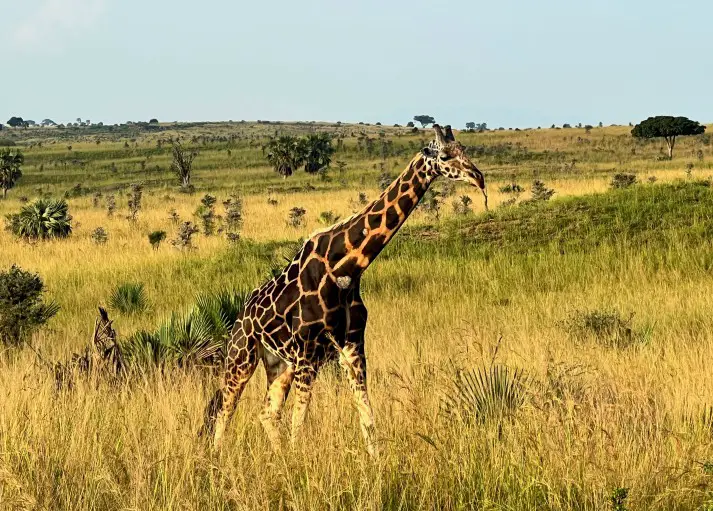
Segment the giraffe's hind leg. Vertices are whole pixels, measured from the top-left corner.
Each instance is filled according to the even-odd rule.
[[[263,410],[259,417],[273,448],[276,452],[280,452],[280,436],[278,426],[283,408],[289,392],[294,376],[294,371],[291,366],[278,357],[264,350],[263,359],[266,371],[268,387]]]
[[[218,448],[220,444],[226,428],[234,412],[241,395],[247,383],[256,369],[259,359],[259,344],[252,336],[246,336],[240,326],[234,332],[228,346],[228,353],[224,383],[222,390],[222,405],[216,419],[213,443],[214,448]]]

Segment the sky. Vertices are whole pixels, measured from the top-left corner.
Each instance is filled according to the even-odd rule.
[[[486,122],[489,127],[529,127],[583,123],[626,124],[654,115],[683,115],[702,122],[713,122],[713,41],[710,37],[713,0],[600,0],[594,1],[552,0],[453,0],[449,2],[413,0],[266,0],[249,2],[230,0],[0,0],[0,70],[0,123],[15,115],[38,122],[45,118],[64,123],[79,118],[110,123],[156,119],[161,121],[304,120],[404,124],[420,113],[434,116],[439,123],[462,127],[467,121]]]

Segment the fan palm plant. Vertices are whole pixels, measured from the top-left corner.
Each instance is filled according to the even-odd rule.
[[[518,369],[512,370],[506,366],[496,365],[488,368],[479,368],[468,371],[459,371],[443,399],[443,408],[448,413],[469,421],[483,422],[500,419],[513,413],[524,403],[528,380],[522,370]]]
[[[9,228],[16,236],[32,239],[65,238],[72,232],[71,222],[72,218],[68,213],[68,204],[64,199],[57,200],[39,199],[32,203],[21,208],[20,213],[8,216]]]
[[[301,153],[304,160],[304,168],[307,173],[316,173],[323,169],[328,168],[331,162],[331,158],[335,150],[331,143],[332,137],[327,133],[320,133],[318,134],[310,134],[305,138],[300,140],[301,149]]]
[[[148,306],[148,302],[143,284],[137,283],[125,283],[118,286],[112,293],[109,299],[109,303],[112,308],[123,314],[132,314],[144,312]]]
[[[267,158],[268,162],[273,166],[274,170],[285,178],[292,175],[296,169],[300,167],[305,162],[303,151],[304,145],[294,136],[284,135],[276,138],[272,138],[265,147],[268,151]]]

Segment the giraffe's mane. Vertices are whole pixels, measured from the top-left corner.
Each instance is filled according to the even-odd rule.
[[[365,213],[383,196],[387,193],[388,189],[386,189],[374,200],[369,203],[362,209],[339,221],[332,225],[313,231],[308,237],[305,243],[316,236],[343,227],[355,218]],[[420,153],[415,155],[404,170],[397,176],[396,180],[412,165],[414,160],[420,156]]]

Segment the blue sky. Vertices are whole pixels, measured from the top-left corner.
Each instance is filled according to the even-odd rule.
[[[62,123],[80,118],[109,123],[142,120],[313,120],[403,123],[420,113],[432,114],[439,122],[459,127],[468,121],[487,122],[490,127],[531,127],[566,123],[628,123],[656,114],[684,115],[703,122],[713,122],[713,44],[710,38],[713,2],[709,0],[599,0],[591,3],[568,0],[453,0],[449,2],[410,0],[313,1],[133,0],[0,0],[0,69],[13,71],[0,78],[0,123],[15,115],[38,121],[48,117]]]

